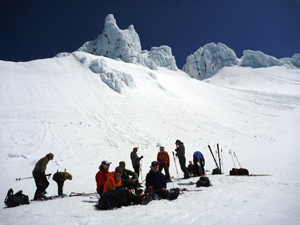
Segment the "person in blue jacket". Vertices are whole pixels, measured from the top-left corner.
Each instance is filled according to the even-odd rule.
[[[193,155],[194,168],[193,169],[194,176],[200,176],[205,175],[205,170],[204,168],[205,164],[205,160],[203,154],[199,151],[195,151]]]
[[[165,175],[160,172],[159,170],[157,161],[153,161],[151,164],[151,169],[147,175],[146,176],[146,188],[145,193],[152,191],[156,194],[161,198],[163,199],[167,199],[169,195],[169,193],[166,189],[167,185]]]

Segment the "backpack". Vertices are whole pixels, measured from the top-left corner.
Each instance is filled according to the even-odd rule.
[[[197,181],[196,186],[199,187],[201,186],[208,187],[211,185],[210,182],[209,178],[207,177],[199,177],[201,178]]]
[[[240,169],[236,168],[232,168],[232,170],[230,170],[230,175],[249,175],[249,171],[247,169],[243,168],[238,168]]]
[[[171,200],[169,201],[177,199],[180,193],[180,189],[178,188],[172,188],[174,189],[170,189],[169,192],[168,200]]]
[[[4,202],[7,207],[13,207],[25,204],[29,204],[29,199],[27,195],[22,194],[22,190],[19,191],[15,194],[13,194],[13,190],[11,189],[9,189],[9,190],[6,197]]]
[[[105,210],[109,209],[110,210],[114,208],[120,208],[120,207],[128,205],[127,202],[127,195],[128,190],[124,187],[117,187],[109,191],[102,195],[98,202],[99,203],[95,206],[99,209]]]
[[[222,174],[220,169],[218,168],[214,168],[216,169],[213,169],[212,173],[213,175],[218,174]]]

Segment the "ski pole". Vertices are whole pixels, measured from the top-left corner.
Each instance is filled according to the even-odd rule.
[[[218,169],[219,169],[219,167],[213,153],[209,144],[208,147],[211,153],[215,163]]]
[[[224,159],[223,161],[224,157],[223,159],[223,152],[221,148],[221,155],[222,161],[221,159],[222,164],[222,168],[224,168],[224,163],[223,165]]]
[[[178,180],[179,178],[179,174],[178,173],[177,166],[175,158],[175,154],[176,153],[172,152],[173,153],[173,157],[174,161],[177,174]]]
[[[217,146],[218,156],[219,162],[220,172],[222,173],[221,165],[221,161],[219,148],[219,144],[217,142]]]
[[[233,152],[233,154],[237,161],[240,167],[241,168],[242,168],[237,157],[235,152]]]
[[[16,178],[16,181],[24,180],[25,179],[30,179],[34,177],[26,177],[24,178]],[[50,180],[50,176],[53,174],[50,173],[45,175],[45,176],[49,176],[48,180],[49,178]]]
[[[236,159],[240,167],[241,168],[242,168],[241,165],[242,164],[240,164],[235,152],[234,151],[234,156]],[[243,175],[245,175],[243,169],[242,171]]]
[[[230,149],[229,152],[230,156],[231,155],[233,162],[235,168],[236,168],[234,160]],[[237,175],[237,170],[236,173]]]
[[[25,179],[30,179],[34,177],[26,177],[24,178],[16,178],[16,181],[19,181]]]
[[[143,180],[142,177],[142,163],[140,159],[140,168],[139,168],[141,172],[141,180],[140,178],[141,182]]]

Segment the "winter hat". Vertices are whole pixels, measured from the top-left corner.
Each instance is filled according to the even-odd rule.
[[[158,149],[163,150],[164,150],[164,147],[162,146]]]
[[[103,160],[105,161],[102,161],[101,165],[110,165],[112,163],[107,160]]]
[[[151,164],[151,167],[155,167],[159,165],[158,164],[157,161],[153,161]]]
[[[134,147],[133,150],[138,150],[139,147]]]
[[[122,168],[118,166],[118,167],[115,168],[115,173],[119,172],[123,173],[123,169]]]
[[[49,156],[53,159],[54,158],[54,154],[52,153],[50,153],[46,155],[48,157]]]
[[[127,164],[123,161],[119,162],[119,164],[120,167],[125,167],[126,165]]]
[[[181,141],[177,139],[175,143],[176,144],[180,144],[181,142]]]

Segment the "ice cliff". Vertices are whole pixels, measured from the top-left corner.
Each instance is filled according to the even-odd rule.
[[[234,51],[225,45],[221,43],[216,44],[214,43],[209,43],[204,46],[199,48],[196,52],[187,57],[186,64],[181,69],[192,77],[201,80],[206,79],[211,77],[219,71],[224,67],[228,67],[236,65],[243,67],[259,68],[263,67],[280,66],[296,67],[300,68],[300,54],[295,54],[292,58],[288,58],[278,59],[272,56],[267,55],[259,51],[245,50],[241,59],[238,59]]]
[[[109,14],[105,20],[104,29],[102,33],[93,41],[86,42],[83,46],[77,50],[101,56],[105,56],[114,59],[119,59],[125,62],[132,63],[140,64],[147,67],[151,69],[157,69],[157,67],[165,67],[171,70],[178,70],[176,63],[175,58],[172,54],[171,48],[167,46],[153,47],[149,53],[147,50],[142,51],[141,44],[138,34],[135,30],[133,25],[130,25],[126,30],[122,30],[117,26],[116,21],[113,15]]]

